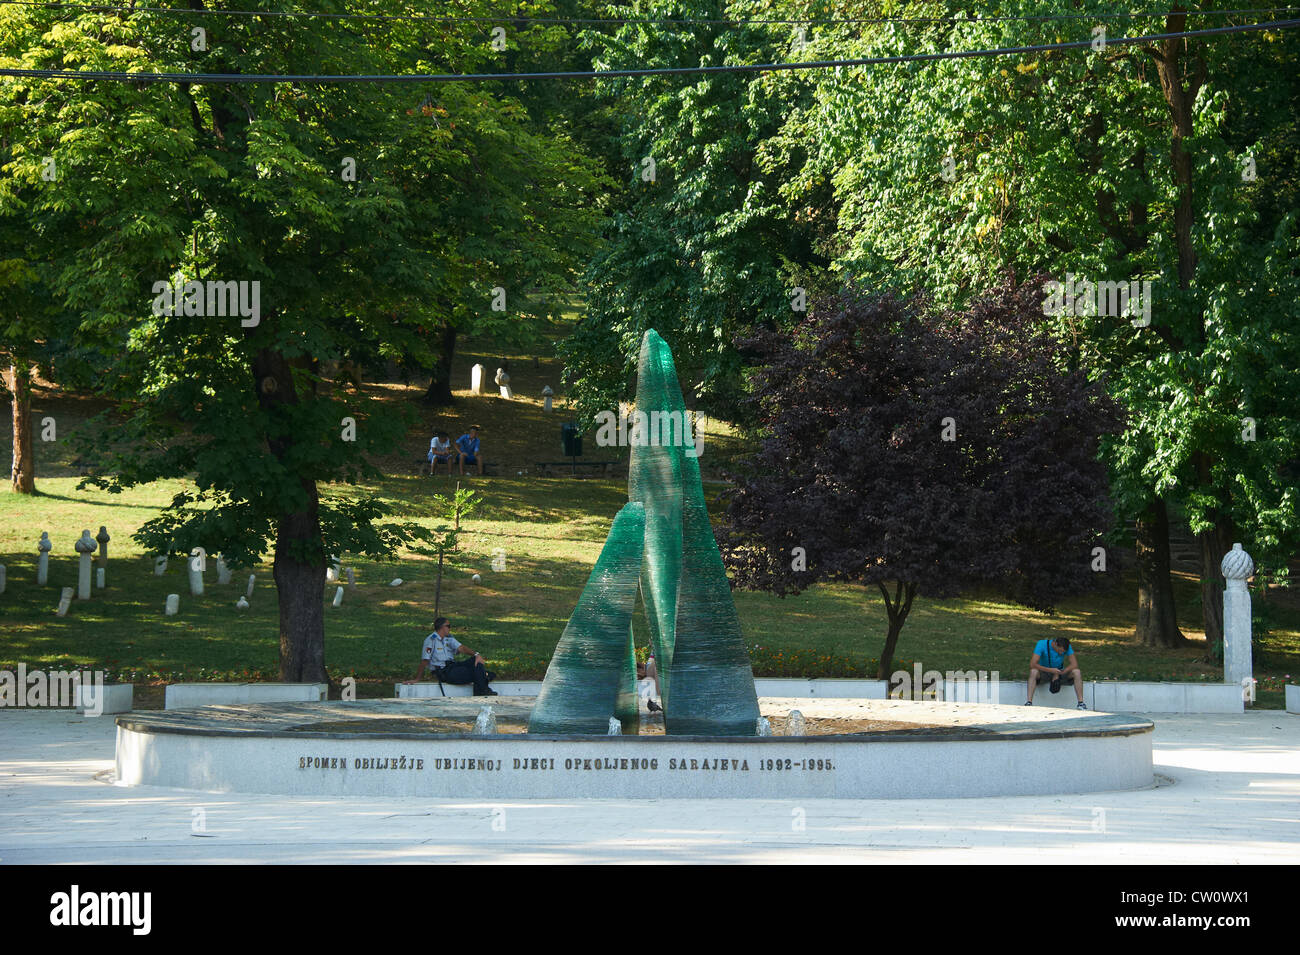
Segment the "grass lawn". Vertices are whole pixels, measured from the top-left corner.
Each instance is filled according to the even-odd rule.
[[[168,502],[184,482],[163,482],[117,495],[75,488],[79,478],[64,441],[38,446],[38,496],[0,493],[0,562],[8,567],[8,588],[0,598],[0,665],[51,668],[86,665],[139,684],[145,706],[159,698],[157,688],[168,681],[277,679],[277,607],[268,564],[254,569],[259,579],[248,612],[234,607],[247,577],[221,588],[210,565],[203,597],[189,597],[183,562],[173,559],[161,579],[130,534]],[[540,679],[627,490],[625,479],[540,478],[530,473],[533,462],[558,460],[563,406],[549,416],[540,409],[543,384],[559,390],[558,363],[543,356],[490,354],[465,348],[456,361],[456,382],[468,382],[470,364],[482,360],[491,378],[498,357],[509,357],[516,402],[459,391],[453,411],[420,408],[420,429],[385,463],[389,476],[370,489],[394,504],[398,518],[433,523],[430,495],[453,488],[456,479],[412,475],[410,464],[427,450],[429,429],[442,427],[456,437],[471,423],[482,424],[484,456],[500,465],[499,476],[465,480],[484,497],[484,506],[463,524],[462,551],[446,566],[441,608],[461,640],[485,655],[501,679]],[[1154,651],[1133,643],[1136,591],[1132,579],[1120,579],[1109,593],[1067,603],[1051,618],[994,598],[933,601],[919,596],[899,642],[896,668],[997,670],[1003,678],[1024,678],[1033,641],[1061,632],[1075,642],[1086,679],[1220,680],[1222,668],[1205,662],[1196,581],[1185,574],[1176,579],[1180,619],[1193,645],[1180,651]],[[886,625],[879,592],[854,585],[825,585],[782,601],[765,594],[735,593],[757,676],[873,676]],[[326,661],[333,679],[354,675],[363,696],[392,695],[392,682],[414,675],[422,641],[433,625],[435,561],[404,554],[394,564],[353,563],[358,583],[338,610],[328,606],[334,587],[326,587]],[[1300,604],[1290,593],[1274,592],[1255,605],[1266,632],[1256,642],[1259,706],[1281,706],[1283,683],[1300,670]],[[95,533],[102,523],[110,531],[108,586],[61,619],[54,614],[60,587],[76,585],[76,556],[71,545],[84,527]],[[55,415],[61,438],[75,430],[93,404],[38,391],[33,416]],[[741,450],[739,442],[721,422],[705,425],[705,468]],[[49,586],[36,588],[36,541],[45,529],[53,542]],[[389,401],[413,402],[424,390],[416,383],[366,386]],[[168,593],[181,594],[180,614],[165,618],[162,608]],[[506,551],[505,571],[490,569],[495,548]],[[617,457],[616,450],[587,447],[587,458]],[[646,641],[644,621],[634,623],[639,646]]]

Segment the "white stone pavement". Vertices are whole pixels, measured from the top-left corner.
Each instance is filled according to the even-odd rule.
[[[114,724],[111,717],[87,719],[65,710],[0,711],[0,863],[474,863],[478,862],[681,863],[897,862],[910,863],[1300,863],[1300,716],[1262,710],[1239,715],[1163,715],[1155,718],[1154,756],[1160,785],[1140,791],[1064,796],[929,800],[548,800],[495,802],[404,798],[333,799],[211,794],[112,786]],[[194,834],[196,810],[202,810],[204,832]]]

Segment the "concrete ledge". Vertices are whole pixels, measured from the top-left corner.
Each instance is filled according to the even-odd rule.
[[[1294,685],[1285,685],[1285,704],[1287,712],[1300,715],[1300,686]]]
[[[1195,683],[1153,683],[1107,681],[1095,683],[1095,709],[1112,712],[1169,713],[1241,713],[1245,710],[1242,688],[1235,684]]]
[[[77,712],[97,711],[97,715],[117,714],[131,712],[133,705],[133,684],[127,684],[106,684],[99,688],[102,694],[97,701],[96,687],[92,685],[79,685],[76,703]]]
[[[950,702],[967,702],[1009,705],[1024,705],[1027,693],[1027,680],[965,683],[945,680],[943,684],[943,699]],[[1062,685],[1058,693],[1052,694],[1048,683],[1040,683],[1036,688],[1033,705],[1066,709],[1076,709],[1078,700],[1073,686]],[[1094,706],[1095,683],[1083,681],[1084,702],[1090,710],[1096,709],[1107,711],[1105,707]]]
[[[424,681],[412,684],[400,683],[395,685],[395,697],[401,699],[425,699],[447,697],[470,697],[474,694],[472,685],[441,684],[445,694],[441,691],[437,682]],[[500,696],[538,696],[542,685],[541,681],[494,681],[491,686]]]
[[[445,798],[937,798],[1074,793],[1140,788],[1153,784],[1151,721],[1133,717],[965,704],[892,701],[810,701],[761,699],[760,706],[775,716],[799,703],[808,715],[838,718],[870,717],[904,723],[900,730],[802,737],[601,736],[431,733],[418,724],[410,731],[338,732],[339,723],[453,714],[460,719],[475,712],[477,701],[395,700],[257,705],[118,716],[116,776],[119,786],[152,785],[204,791],[326,796],[411,796]],[[525,717],[535,698],[500,698],[499,707]]]
[[[173,709],[222,704],[326,701],[328,694],[328,684],[322,683],[180,683],[167,685],[165,692],[165,709]]]
[[[1117,681],[1083,681],[1084,701],[1090,711],[1147,713],[1239,713],[1245,711],[1240,688],[1232,684],[1198,683],[1148,683]],[[811,678],[755,678],[755,688],[759,698],[861,699],[888,700],[888,680]],[[952,702],[972,702],[1022,706],[1026,698],[1027,680],[976,681],[967,683],[943,680],[941,700]],[[1034,705],[1072,710],[1077,707],[1077,697],[1072,686],[1063,686],[1053,695],[1048,682],[1040,682],[1035,691]],[[395,696],[401,699],[428,699],[442,697],[435,681],[412,684],[396,683]],[[491,685],[502,696],[537,696],[542,685],[541,681],[497,682]],[[447,697],[472,697],[472,686],[444,684]],[[1300,687],[1290,687],[1287,692],[1300,696]],[[1288,703],[1291,712],[1300,711],[1300,700],[1294,708]],[[915,688],[916,698],[920,698],[920,688]]]
[[[888,680],[812,678],[754,678],[755,687],[758,697],[798,697],[844,699],[886,699],[888,695]]]

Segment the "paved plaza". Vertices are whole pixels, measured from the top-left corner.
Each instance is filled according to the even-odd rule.
[[[1239,715],[1157,715],[1153,742],[1157,785],[1140,791],[1058,796],[925,800],[459,800],[404,798],[303,798],[241,794],[223,795],[113,786],[114,718],[82,718],[68,710],[12,710],[0,713],[0,863],[347,863],[407,862],[746,863],[830,862],[983,863],[1300,863],[1300,717],[1280,711],[1257,711]]]

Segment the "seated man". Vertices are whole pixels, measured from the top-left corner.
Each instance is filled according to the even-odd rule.
[[[661,696],[660,688],[653,648],[652,646],[649,651],[646,663],[636,665],[637,680],[654,679],[655,696]],[[658,712],[662,710],[661,704],[652,697],[647,699],[647,709],[651,712]]]
[[[447,473],[450,477],[453,457],[457,455],[446,432],[440,431],[434,433],[431,443],[428,457],[430,464],[430,475],[435,474],[437,466],[440,462],[446,465]]]
[[[1050,640],[1041,640],[1036,644],[1031,658],[1028,682],[1028,699],[1025,705],[1032,705],[1036,686],[1042,674],[1049,679],[1051,692],[1058,692],[1062,683],[1073,684],[1076,693],[1078,709],[1087,709],[1083,699],[1083,691],[1081,675],[1073,648],[1066,637],[1057,637]]]
[[[494,696],[499,695],[487,686],[494,675],[485,670],[485,661],[480,655],[465,647],[450,635],[450,621],[445,617],[437,617],[434,622],[434,632],[427,637],[422,647],[422,656],[416,678],[407,683],[413,683],[423,678],[426,667],[434,672],[441,682],[460,685],[474,683],[474,696]],[[473,660],[454,661],[457,652],[472,655]]]
[[[480,442],[478,436],[479,426],[475,425],[470,428],[468,433],[461,436],[456,442],[459,452],[459,460],[460,474],[464,476],[464,467],[466,463],[477,464],[479,474],[483,475],[483,458],[480,452]]]

